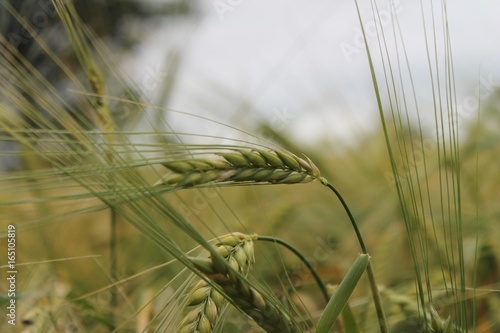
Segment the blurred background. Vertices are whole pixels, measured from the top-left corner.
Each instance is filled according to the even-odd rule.
[[[112,53],[114,62],[136,87],[152,104],[203,116],[266,136],[266,128],[292,137],[296,141],[310,146],[326,141],[342,145],[359,141],[365,134],[380,129],[374,93],[354,2],[306,1],[153,1],[113,0],[109,1],[74,1],[79,14]],[[495,34],[500,28],[496,15],[500,10],[496,1],[483,0],[478,3],[459,1],[446,4],[447,22],[451,37],[457,106],[462,106],[462,124],[477,119],[478,94],[483,102],[494,92],[500,82],[500,47]],[[386,39],[391,53],[398,49],[402,62],[403,50],[411,67],[413,83],[425,126],[432,126],[432,116],[433,102],[428,53],[426,42],[438,44],[436,52],[445,52],[440,46],[443,41],[442,9],[440,4],[429,5],[413,1],[380,2],[377,6],[381,17],[373,19],[371,6],[361,6],[361,13],[366,22],[368,40],[375,58],[377,46],[376,29],[384,29],[389,37],[391,29],[399,29],[404,39],[396,43]],[[11,1],[39,33],[46,36],[49,44],[64,55],[64,49],[71,58],[70,47],[49,1]],[[58,82],[58,72],[47,54],[36,49],[32,39],[23,37],[22,27],[4,10],[0,30],[16,42],[20,50],[54,81]],[[178,119],[173,113],[166,118],[175,131],[186,131],[196,126],[200,134],[214,134],[210,127]]]

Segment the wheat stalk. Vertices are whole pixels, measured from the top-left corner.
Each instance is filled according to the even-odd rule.
[[[320,171],[309,158],[303,159],[289,152],[253,150],[237,150],[227,153],[217,153],[222,159],[199,158],[173,161],[162,164],[168,168],[171,172],[161,178],[154,186],[167,186],[175,189],[206,185],[216,183],[256,183],[289,184],[304,183],[317,180],[326,185],[326,180],[320,175]]]
[[[218,318],[220,312],[227,302],[222,294],[202,279],[195,284],[191,290],[187,300],[186,306],[190,308],[176,333],[207,332],[212,332]],[[253,246],[253,241],[258,237],[255,235],[247,235],[240,233],[232,233],[218,238],[218,241],[215,245],[215,249],[236,272],[246,276],[255,260]],[[207,265],[208,270],[212,271],[211,265]],[[197,262],[200,260],[192,258]],[[206,272],[207,268],[202,271]]]
[[[217,251],[223,254],[239,244],[240,251],[234,251],[232,256],[226,257],[228,263],[234,270],[228,269],[227,265],[221,265],[209,258],[191,257],[191,262],[203,273],[222,288],[224,292],[239,309],[254,319],[256,323],[268,332],[276,332],[293,333],[298,332],[298,328],[289,316],[263,297],[261,293],[247,283],[241,276],[247,274],[253,260],[253,241],[258,238],[256,234],[251,236],[239,233],[233,233],[223,237],[218,245]],[[195,310],[197,314],[189,314],[197,321],[194,325],[190,319],[186,319],[178,333],[194,332],[196,329],[200,332],[210,332],[209,327],[213,328],[214,323],[208,320],[207,312],[212,313],[216,309],[212,308],[207,309],[208,300],[213,296],[215,291],[208,287],[206,283],[199,283],[193,291],[188,303],[203,304],[198,300],[202,299],[206,302]],[[215,293],[216,297],[212,299],[216,307],[220,309],[216,301],[219,297]],[[197,291],[201,288],[205,288],[201,291]]]

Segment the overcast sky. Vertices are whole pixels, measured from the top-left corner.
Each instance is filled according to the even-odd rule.
[[[146,39],[138,54],[144,59],[137,70],[141,74],[148,70],[160,71],[168,66],[165,55],[172,48],[181,50],[182,61],[175,92],[169,107],[183,111],[203,115],[243,127],[258,115],[264,115],[269,125],[280,131],[294,131],[301,138],[314,141],[326,137],[334,139],[348,140],[364,130],[378,126],[377,109],[365,52],[362,46],[358,19],[353,1],[218,0],[204,2],[201,18],[175,28],[168,24]],[[456,0],[447,2],[447,16],[450,29],[458,102],[470,102],[482,77],[484,89],[500,83],[500,3],[496,0]],[[421,3],[415,0],[401,0],[390,3],[379,1],[380,23],[389,34],[394,24],[399,24],[417,89],[419,101],[424,108],[431,99],[429,73],[423,30],[424,21],[428,30],[428,37],[432,37],[432,22],[436,23],[438,43],[442,44],[441,7],[435,5],[433,21],[429,1],[424,1],[424,18],[422,18]],[[361,9],[367,28],[375,27],[368,1]],[[377,52],[375,35],[369,33],[370,46]],[[444,50],[439,47],[440,61],[444,61]],[[207,127],[196,131],[210,131]]]

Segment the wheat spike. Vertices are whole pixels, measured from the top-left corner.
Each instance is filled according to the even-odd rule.
[[[210,258],[195,257],[190,259],[195,266],[223,289],[225,293],[239,309],[254,319],[256,323],[268,332],[275,332],[294,333],[299,331],[297,327],[289,316],[264,298],[260,292],[250,286],[237,274],[223,266],[215,264]],[[247,273],[251,263],[253,263],[253,240],[256,239],[256,234],[251,236],[239,233],[233,233],[223,237],[218,245],[217,251],[222,255],[229,250],[232,255],[225,257],[229,265],[236,271],[243,275]],[[199,292],[195,291],[191,294],[197,293],[195,298],[198,299],[198,293],[202,294],[205,300],[210,298],[213,294],[214,290],[205,289]],[[198,329],[201,333],[201,330],[193,325],[177,333],[194,332],[188,329]],[[198,288],[211,288],[203,283],[199,283]],[[196,316],[197,319],[201,318],[207,314],[203,313]],[[235,251],[230,250],[234,246],[238,246],[239,250]],[[190,323],[185,322],[182,329]],[[197,310],[199,314],[202,311]]]
[[[220,159],[192,159],[172,161],[163,163],[171,172],[161,178],[155,185],[175,188],[185,188],[217,183],[260,183],[285,184],[306,183],[316,179],[325,184],[326,180],[321,176],[319,170],[309,158],[304,159],[288,152],[253,150],[238,150],[233,152],[219,153]]]
[[[223,307],[227,302],[222,294],[213,288],[204,280],[200,280],[195,284],[191,290],[186,304],[190,309],[184,318],[177,332],[178,333],[211,332]],[[215,249],[234,270],[245,276],[246,276],[255,260],[254,256],[253,245],[256,235],[247,235],[240,233],[232,233],[218,238],[218,242],[215,245]],[[203,272],[212,271],[214,265],[210,264],[204,267]],[[207,262],[202,263],[201,258],[192,258],[198,263],[197,267]]]

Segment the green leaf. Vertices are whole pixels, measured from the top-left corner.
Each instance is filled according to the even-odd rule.
[[[342,311],[341,315],[342,315],[344,330],[345,333],[359,333],[361,332],[358,327],[356,321],[355,317],[348,302]]]
[[[334,293],[327,305],[317,325],[316,333],[326,333],[330,332],[336,320],[343,310],[360,279],[368,265],[369,261],[369,254],[361,254],[356,260]]]

